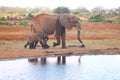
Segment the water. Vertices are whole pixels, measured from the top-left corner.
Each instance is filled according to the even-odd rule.
[[[41,62],[40,61],[36,62],[28,62],[28,60],[26,59],[13,60],[5,61],[0,61],[0,80],[120,80],[120,55],[103,55],[95,56],[91,55],[93,56],[83,56],[81,57],[81,61],[80,63],[78,62],[79,56],[77,56],[67,57],[66,62],[66,64],[57,64],[56,59],[57,58],[48,58],[46,64],[41,64]]]

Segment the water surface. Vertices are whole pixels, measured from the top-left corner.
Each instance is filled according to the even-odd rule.
[[[0,80],[120,80],[120,55],[103,55],[95,56],[91,55],[89,56],[82,56],[80,62],[78,62],[79,56],[75,56],[67,57],[66,62],[66,64],[57,64],[56,59],[55,57],[51,58],[53,57],[47,59],[47,63],[42,65],[40,61],[36,62],[28,62],[28,60],[26,59],[12,60],[0,61]]]

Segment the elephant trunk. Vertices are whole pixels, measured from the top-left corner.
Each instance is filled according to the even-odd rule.
[[[75,27],[77,27],[77,31],[78,33],[77,37],[79,41],[82,45],[80,46],[81,48],[85,47],[85,46],[81,40],[80,37],[80,32],[81,28],[80,21],[77,26]]]
[[[80,27],[82,26],[78,25],[77,28],[77,39],[82,43],[81,39],[80,38]]]
[[[77,28],[77,38],[82,45],[79,47],[85,47],[85,46],[81,40],[80,37],[80,33],[81,27],[80,23],[76,26]]]

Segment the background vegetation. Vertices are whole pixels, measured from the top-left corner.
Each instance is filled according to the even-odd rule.
[[[16,25],[25,26],[29,26],[29,22],[35,15],[40,14],[61,14],[65,13],[72,14],[76,16],[80,17],[81,21],[90,22],[97,22],[110,23],[114,23],[112,22],[119,24],[120,24],[120,7],[113,9],[104,9],[103,7],[99,6],[94,8],[90,10],[86,9],[88,8],[83,7],[79,7],[75,9],[70,9],[66,7],[58,7],[52,10],[53,9],[45,8],[23,8],[15,7],[17,8],[11,7],[0,7],[0,25],[5,25],[9,26]]]

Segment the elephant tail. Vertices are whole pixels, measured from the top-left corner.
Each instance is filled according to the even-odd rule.
[[[31,29],[31,32],[33,32],[33,24],[30,25]]]

